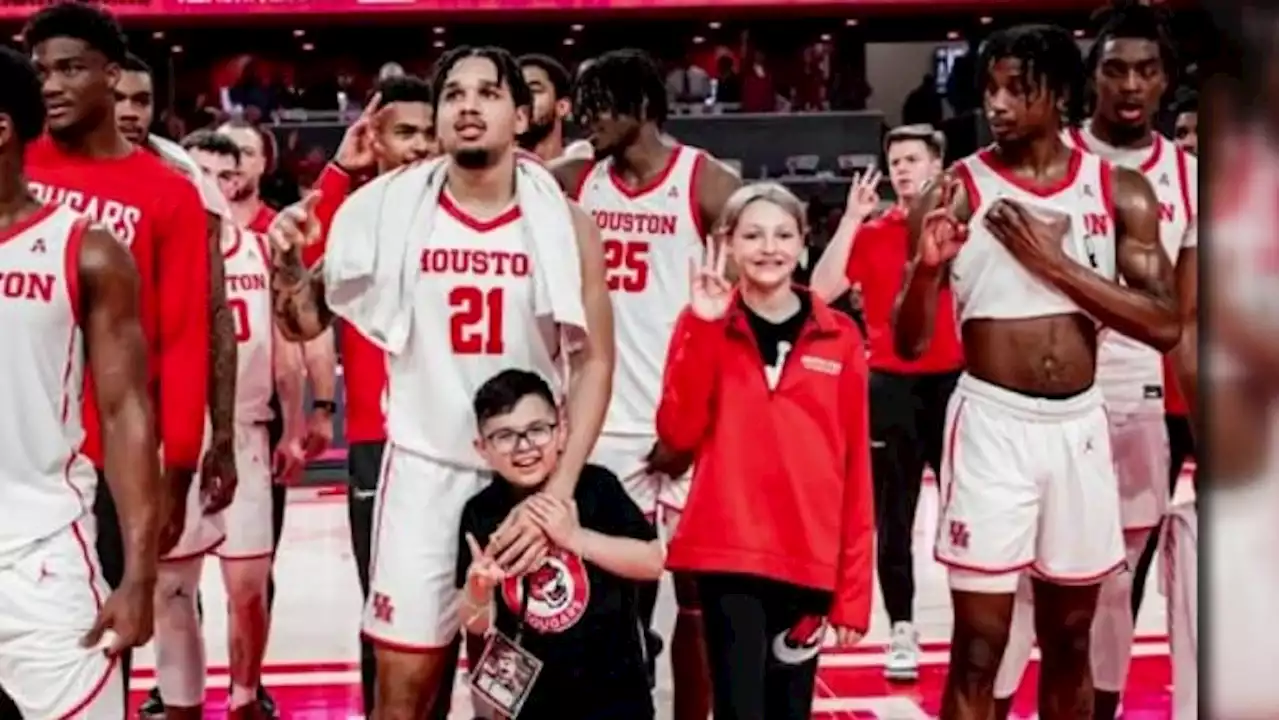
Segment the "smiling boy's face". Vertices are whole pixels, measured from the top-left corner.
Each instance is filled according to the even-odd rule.
[[[476,441],[476,448],[495,473],[514,485],[524,488],[535,488],[544,483],[554,470],[564,446],[566,435],[558,416],[557,409],[540,396],[528,394],[516,403],[509,412],[486,419],[480,426],[480,436]]]

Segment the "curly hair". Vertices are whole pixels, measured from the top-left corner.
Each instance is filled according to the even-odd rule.
[[[1063,103],[1067,121],[1072,122],[1079,120],[1083,113],[1084,91],[1084,65],[1080,50],[1072,36],[1063,28],[1047,25],[1020,25],[994,32],[981,46],[977,68],[979,89],[984,87],[991,67],[997,61],[1008,58],[1019,60],[1028,82],[1045,90],[1054,98]]]
[[[661,127],[668,117],[667,95],[661,73],[651,57],[640,50],[624,49],[606,53],[582,69],[575,84],[573,105],[579,117],[590,116],[606,111],[651,122]]]

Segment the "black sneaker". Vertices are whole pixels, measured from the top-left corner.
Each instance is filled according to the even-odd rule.
[[[258,703],[261,710],[264,715],[271,720],[279,720],[280,717],[277,706],[273,699],[263,686],[260,685],[258,692]]]
[[[138,717],[142,720],[164,720],[165,716],[165,706],[157,688],[153,688],[150,692],[145,700],[139,708]]]

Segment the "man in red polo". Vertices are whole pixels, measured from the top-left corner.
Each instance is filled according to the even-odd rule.
[[[833,239],[814,270],[811,289],[829,303],[852,288],[860,288],[869,347],[872,455],[876,510],[878,576],[893,633],[884,671],[887,680],[912,682],[918,678],[918,638],[912,624],[915,589],[911,541],[923,470],[926,463],[937,473],[940,468],[946,407],[964,360],[957,333],[950,289],[942,288],[935,335],[923,357],[910,362],[899,357],[893,348],[892,315],[895,298],[901,289],[903,270],[909,259],[907,210],[928,182],[941,172],[945,145],[943,134],[927,124],[898,127],[886,136],[884,150],[897,203],[877,218],[868,220],[877,203],[878,172],[855,179],[845,213]]]

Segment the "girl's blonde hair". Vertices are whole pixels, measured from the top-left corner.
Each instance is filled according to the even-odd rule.
[[[733,193],[727,201],[715,227],[716,233],[726,238],[734,232],[746,207],[757,201],[770,202],[794,218],[802,235],[807,234],[806,209],[805,203],[786,187],[776,182],[763,181],[748,184],[743,186]]]

